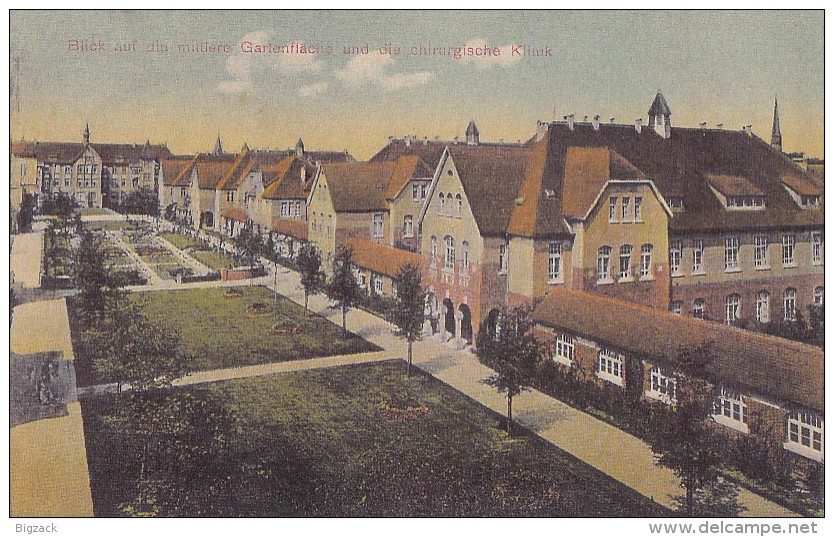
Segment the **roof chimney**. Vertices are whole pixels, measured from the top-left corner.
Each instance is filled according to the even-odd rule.
[[[643,122],[642,118],[637,118],[635,121],[635,129],[637,133],[641,133],[642,132],[642,128]]]
[[[583,118],[583,122],[587,123],[588,121],[589,116],[585,115]]]
[[[600,117],[599,115],[595,115],[593,118],[593,122],[592,123],[594,130],[599,130],[600,122]]]
[[[574,129],[574,114],[572,114],[564,116],[564,118],[567,122],[568,127],[572,132]]]
[[[705,129],[707,126],[707,122],[702,122],[698,125],[703,129]]]
[[[716,128],[720,130],[723,129],[724,124],[722,123],[720,123],[716,125]]]
[[[536,141],[541,140],[547,132],[549,128],[549,122],[539,120],[537,123]]]
[[[752,125],[745,125],[742,130],[749,136],[752,137]]]
[[[616,117],[612,117],[608,119],[610,124],[614,124],[615,122]]]

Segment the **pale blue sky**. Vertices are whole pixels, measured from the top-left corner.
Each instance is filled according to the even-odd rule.
[[[365,159],[385,144],[390,135],[461,137],[469,118],[475,118],[484,140],[524,140],[535,132],[535,120],[565,115],[615,117],[619,123],[645,116],[656,91],[661,88],[672,110],[672,124],[693,127],[704,121],[735,129],[750,123],[757,135],[769,140],[774,94],[778,94],[785,149],[823,156],[823,12],[493,12],[336,12],[285,12],[13,11],[10,20],[11,51],[21,57],[19,113],[12,107],[13,138],[77,140],[88,120],[95,140],[167,142],[174,151],[185,153],[211,149],[218,131],[228,149],[236,149],[245,141],[252,147],[289,147],[301,135],[309,149],[345,149]],[[492,46],[531,45],[551,48],[553,57],[482,62],[410,55],[412,45],[458,46],[486,42]],[[283,45],[292,41],[335,46],[332,55],[242,54],[238,44],[247,36],[257,41]],[[232,44],[231,54],[144,52],[152,40],[174,47],[181,43],[203,42]],[[104,41],[106,52],[69,52],[69,39]],[[372,54],[355,59],[342,53],[343,45],[369,44]],[[402,47],[402,55],[387,58],[374,52],[389,41]],[[137,42],[138,52],[113,52],[116,44]]]

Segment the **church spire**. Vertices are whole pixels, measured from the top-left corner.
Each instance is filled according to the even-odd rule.
[[[84,142],[85,144],[89,144],[90,136],[89,124],[87,123],[85,126],[85,131],[84,129],[83,136]]]
[[[300,158],[304,156],[305,150],[303,140],[299,138],[296,145],[295,150],[296,155],[299,159]]]
[[[215,155],[222,155],[223,151],[221,142],[220,135],[218,134],[216,142],[213,153]]]
[[[778,151],[782,153],[782,138],[779,119],[778,106],[778,99],[779,98],[775,97],[774,102],[774,109],[773,122],[771,142],[771,146]]]
[[[468,145],[479,145],[479,131],[473,119],[471,119],[467,127],[466,132],[466,140]]]

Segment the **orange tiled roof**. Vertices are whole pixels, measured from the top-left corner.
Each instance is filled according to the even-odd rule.
[[[796,403],[817,410],[824,411],[824,381],[823,376],[824,354],[821,349],[784,339],[743,330],[708,321],[700,320],[589,293],[557,288],[551,291],[532,314],[537,322],[614,347],[627,353],[673,364],[677,363],[681,348],[692,349],[706,343],[711,343],[714,360],[707,367],[707,372],[718,380],[736,384],[758,394]]]
[[[272,200],[287,199],[305,200],[316,173],[316,168],[307,162],[294,156],[288,156],[276,164],[262,167],[266,187],[261,198]],[[302,168],[305,170],[305,179],[302,184],[301,177]]]
[[[225,218],[245,223],[247,220],[247,213],[245,209],[239,208],[230,208],[222,211],[221,216],[225,217]]]
[[[430,168],[419,156],[413,155],[405,155],[396,160],[397,165],[388,184],[385,194],[386,200],[394,200],[406,186],[411,179],[419,177],[428,178],[433,177],[434,169]]]
[[[185,166],[194,158],[190,156],[173,156],[169,158],[162,159],[160,163],[162,171],[163,181],[163,186],[175,186],[178,177]]]
[[[420,262],[419,254],[385,245],[381,245],[365,239],[353,238],[346,238],[345,243],[353,249],[355,265],[392,278],[396,277],[403,265],[412,264],[419,266]]]
[[[814,183],[810,181],[805,181],[795,175],[789,174],[784,174],[781,178],[782,182],[792,190],[800,195],[807,195],[818,196],[823,194],[822,189],[820,188]]]
[[[280,218],[276,218],[272,220],[271,231],[304,240],[308,240],[308,226],[306,221],[293,219]]]

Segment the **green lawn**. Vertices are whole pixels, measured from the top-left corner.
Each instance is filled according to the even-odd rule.
[[[199,248],[203,247],[202,243],[194,239],[194,238],[176,233],[164,233],[160,236],[179,249],[194,248],[194,247]]]
[[[144,258],[152,270],[162,279],[176,279],[176,274],[180,272],[184,269],[186,269],[186,274],[190,274],[192,272],[179,263],[175,262],[152,263],[148,259]],[[171,261],[175,260],[172,256]]]
[[[376,351],[378,347],[353,334],[346,339],[342,339],[340,327],[321,317],[312,315],[306,318],[302,307],[283,297],[275,303],[273,292],[261,286],[239,287],[243,295],[235,299],[223,298],[229,288],[217,288],[137,293],[129,294],[128,299],[142,305],[145,313],[153,322],[174,327],[180,333],[183,351],[191,357],[190,368],[196,371],[354,353]],[[75,311],[77,298],[68,299],[78,384],[82,386],[117,380],[94,373],[88,359],[80,351],[80,328]],[[301,334],[277,333],[272,326],[288,319],[301,324]],[[252,315],[246,310],[254,302],[263,302],[275,307],[271,313]]]
[[[218,270],[233,267],[238,264],[235,261],[230,255],[219,252],[207,251],[194,251],[187,254],[213,270]]]
[[[528,432],[520,429],[510,440],[500,429],[501,417],[434,379],[418,373],[408,382],[400,361],[212,383],[131,398],[125,394],[82,400],[86,444],[95,516],[116,516],[141,513],[174,516],[542,516],[633,517],[668,516],[667,510]],[[134,421],[123,416],[147,416],[142,408],[174,408],[154,431],[141,499],[137,486],[142,448]],[[405,420],[383,409],[383,404],[412,408]]]
[[[84,229],[92,231],[105,230],[109,230],[113,231],[118,230],[133,230],[149,228],[151,224],[144,221],[133,221],[129,223],[120,219],[119,221],[96,221],[84,222],[83,225]]]

